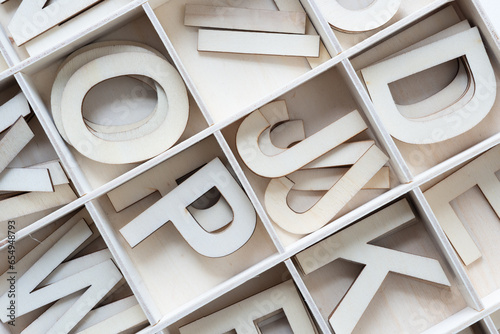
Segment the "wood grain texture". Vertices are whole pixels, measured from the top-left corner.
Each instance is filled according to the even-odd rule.
[[[84,0],[76,2],[54,3],[44,7],[47,1],[27,0],[23,0],[8,26],[14,40],[19,47],[28,41],[39,35],[60,23],[68,19],[89,7],[102,0]]]
[[[88,316],[83,319],[74,330],[77,334],[89,334],[112,333],[119,333],[135,329],[139,326],[145,326],[149,323],[142,309],[133,296],[98,308],[89,312]],[[130,301],[135,303],[132,305],[128,305],[122,306],[124,303]]]
[[[460,22],[460,18],[452,6],[448,6],[443,9],[398,33],[397,35],[383,41],[362,53],[356,56],[351,60],[353,67],[357,70],[367,67],[383,59],[389,58],[398,52],[440,32]]]
[[[27,192],[31,191],[40,192],[52,192],[54,191],[50,176],[48,169],[22,168],[8,168],[0,173],[0,191]]]
[[[66,1],[63,3],[51,4],[44,8],[46,1],[28,0],[23,0],[8,26],[8,28],[17,45],[20,46],[65,20],[70,18],[101,0],[86,0],[75,2]],[[42,21],[40,17],[44,18]]]
[[[402,200],[341,231],[319,243],[296,255],[297,260],[306,275],[338,259],[342,259],[366,265],[340,303],[333,312],[329,319],[331,325],[335,333],[342,334],[352,333],[368,305],[389,273],[393,272],[433,283],[450,286],[449,281],[439,262],[434,259],[423,257],[369,244],[373,240],[405,224],[415,218],[407,201]]]
[[[288,179],[293,182],[292,190],[309,191],[327,191],[335,185],[340,180],[342,176],[348,172],[349,168],[322,168],[324,169],[306,170],[302,169],[286,176]],[[389,167],[382,167],[361,189],[389,189],[390,187]]]
[[[62,25],[58,25],[54,26],[48,30],[24,44],[29,55],[33,57],[49,50],[62,41],[67,41],[72,39],[77,34],[81,34],[89,31],[100,24],[104,20],[109,17],[109,13],[117,12],[129,3],[130,3],[130,0],[109,0],[103,1],[101,0],[93,6],[73,17]]]
[[[27,215],[66,204],[77,199],[77,197],[71,187],[67,184],[54,186],[54,192],[48,193],[43,193],[33,192],[20,195],[0,201],[0,221],[8,220]]]
[[[235,30],[241,30],[298,34],[305,34],[306,13],[302,12],[295,12],[247,9],[243,8],[215,6],[196,5],[186,4],[185,9],[184,25],[209,28],[217,28]]]
[[[500,311],[496,311],[491,314],[491,318],[493,322],[499,331],[500,329]]]
[[[164,57],[160,52],[146,45],[139,43],[124,41],[108,41],[93,43],[81,48],[69,55],[58,68],[56,77],[53,84],[50,97],[51,103],[51,112],[56,126],[59,132],[64,139],[69,142],[67,135],[62,122],[62,116],[61,103],[65,87],[70,79],[79,69],[93,60],[97,59],[104,56],[126,52],[141,52],[153,54],[164,59]],[[100,138],[108,140],[125,140],[140,137],[149,133],[158,127],[158,123],[165,119],[168,108],[163,107],[158,109],[158,103],[155,110],[144,120],[125,126],[108,125],[106,126],[95,124],[85,119],[85,123],[94,130],[93,133]],[[157,94],[165,94],[165,92],[155,83]],[[163,101],[167,98],[163,96],[158,98]],[[141,80],[147,80],[147,79],[141,76]]]
[[[83,318],[123,277],[110,259],[93,266],[91,262],[88,267],[80,265],[78,272],[40,289],[34,290],[42,281],[82,244],[93,234],[84,220],[77,223],[63,236],[30,268],[17,280],[18,294],[18,301],[17,316],[21,316],[54,301],[58,301],[53,306],[23,331],[27,333],[39,333],[40,329],[46,332],[53,332],[66,331],[71,328]],[[68,297],[73,300],[74,296],[66,297],[82,289],[86,290],[78,295],[75,303],[65,309],[62,315],[54,317],[61,305],[66,303]],[[3,306],[9,302],[7,294],[3,294],[0,298]],[[7,319],[3,313],[0,317],[3,322]]]
[[[20,117],[5,134],[0,140],[0,172],[2,172],[9,164],[19,153],[31,140],[35,136],[24,119],[24,118]]]
[[[315,68],[325,62],[331,58],[329,53],[322,41],[320,41],[319,53],[319,57],[310,57],[306,58],[311,68]],[[296,11],[305,12],[300,1],[292,0],[274,0],[276,7],[281,11]],[[318,35],[316,30],[310,19],[306,17],[306,34],[311,35]]]
[[[51,181],[54,186],[57,185],[67,184],[70,183],[59,161],[57,160],[52,160],[54,161],[49,161],[30,166],[27,168],[34,169],[47,169],[49,172]]]
[[[473,187],[477,185],[499,218],[500,218],[500,182],[495,174],[500,168],[500,146],[497,146],[454,173],[431,188],[424,193],[435,215],[457,253],[465,264],[468,265],[481,258],[481,251],[454,210],[451,205],[451,201]]]
[[[28,102],[25,97],[23,93],[21,92],[7,102],[0,106],[0,132],[2,132],[13,124],[17,121],[19,117],[26,117],[31,111]]]
[[[178,186],[177,180],[189,173],[201,167],[214,158],[213,146],[215,142],[211,140],[206,140],[197,144],[195,151],[186,150],[174,156],[163,163],[150,169],[146,172],[141,174],[124,184],[109,192],[107,195],[116,212],[119,212],[157,191],[163,196],[167,195],[171,191]]]
[[[285,56],[310,57],[319,57],[319,44],[320,40],[319,36],[266,33],[243,32],[235,31],[200,29],[198,37],[198,51],[204,51],[230,53]]]

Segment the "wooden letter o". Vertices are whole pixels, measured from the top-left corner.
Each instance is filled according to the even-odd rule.
[[[93,160],[105,163],[117,164],[137,162],[146,160],[161,153],[174,144],[182,134],[188,121],[189,107],[186,89],[180,76],[173,66],[163,59],[155,55],[142,52],[125,52],[101,57],[90,62],[83,66],[72,75],[64,90],[61,105],[63,126],[69,141],[80,153]],[[111,141],[100,138],[87,128],[82,115],[82,107],[85,96],[92,87],[105,80],[125,75],[136,75],[149,77],[157,82],[165,94],[158,94],[158,108],[168,108],[167,115],[156,128],[148,134],[141,137],[120,141]]]

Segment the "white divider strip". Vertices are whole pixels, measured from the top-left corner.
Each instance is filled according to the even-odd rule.
[[[22,73],[16,73],[15,77],[24,94],[29,102],[40,123],[59,158],[75,187],[77,192],[81,196],[91,189],[89,184],[75,159],[61,137],[55,126],[47,109],[38,92],[34,89],[27,76]]]
[[[294,281],[301,293],[305,301],[311,312],[314,319],[318,325],[320,330],[324,334],[333,334],[332,330],[327,322],[323,317],[318,307],[315,303],[301,276],[299,272],[293,263],[291,259],[286,259],[285,263]]]
[[[257,212],[258,215],[266,229],[274,244],[277,249],[280,253],[284,253],[284,248],[263,206],[260,202],[248,179],[247,179],[234,154],[231,150],[227,142],[220,131],[218,131],[214,134],[217,140],[238,178],[246,192],[249,198]]]
[[[494,312],[500,310],[500,290],[498,290],[483,298],[484,307],[481,311],[477,311],[472,308],[468,307],[458,312],[446,319],[423,332],[420,334],[432,334],[453,333],[457,333],[470,326],[493,313]]]
[[[422,185],[429,181],[462,164],[470,160],[479,156],[488,150],[500,144],[500,133],[499,133],[491,137],[452,157],[437,165],[419,174],[414,178],[413,182]]]
[[[375,115],[374,110],[369,108],[371,102],[347,58],[367,48],[447,3],[452,0],[438,0],[394,24],[314,69],[238,112],[230,118],[199,133],[167,151],[100,187],[91,191],[81,170],[63,142],[54,145],[54,141],[61,140],[51,121],[50,116],[39,96],[23,73],[16,74],[16,78],[34,109],[51,142],[79,192],[86,195],[78,199],[36,222],[27,228],[19,231],[18,240],[88,203],[87,208],[95,220],[99,221],[101,231],[120,267],[124,271],[135,294],[143,299],[140,305],[151,311],[147,318],[155,319],[160,317],[154,311],[154,304],[149,300],[140,283],[135,286],[136,272],[128,257],[122,254],[119,243],[114,233],[105,222],[105,214],[96,203],[89,203],[93,200],[209,136],[215,134],[218,140],[224,139],[219,131],[233,122],[281,95],[312,79],[342,62],[363,105],[368,110],[367,117]],[[323,229],[308,236],[281,252],[257,264],[197,298],[178,310],[162,317],[156,325],[145,329],[140,333],[153,333],[161,330],[200,307],[240,285],[255,276],[284,261],[289,268],[294,265],[288,258],[345,226],[408,192],[417,193],[425,200],[417,187],[430,179],[479,154],[500,142],[500,133],[451,159],[418,176],[413,184],[404,184],[393,189],[340,218]],[[446,332],[446,328],[465,328],[496,310],[500,308],[500,290],[483,299],[485,310],[478,312],[469,307],[425,332],[434,333]],[[183,65],[175,51],[149,4],[144,0],[134,1],[94,27],[96,29],[139,6],[142,6],[180,71]],[[312,0],[301,0],[304,6],[329,50],[339,48],[340,44],[329,27],[325,25]],[[10,69],[0,74],[0,81],[45,58],[73,42],[81,36],[76,36],[70,40],[64,41],[46,53],[19,62],[10,60]],[[402,181],[410,181],[411,175],[400,155],[398,159],[391,157],[400,170],[398,175]],[[214,124],[194,86],[188,87],[209,123]],[[0,43],[6,53],[18,57],[5,35],[0,33]],[[390,149],[385,149],[391,154],[399,154],[391,138],[378,134]],[[230,159],[232,166],[238,165],[227,144],[221,145]],[[383,130],[382,125],[375,120],[370,120],[376,132]],[[435,231],[439,241],[445,236],[439,234],[434,222]],[[248,181],[239,167],[242,183]],[[189,76],[180,72],[185,81],[191,83]],[[481,300],[474,300],[471,292],[471,303],[481,304]],[[266,216],[261,206],[260,214]],[[475,4],[477,0],[470,0]]]
[[[473,286],[473,285],[457,254],[450,243],[426,199],[419,187],[412,190],[411,195],[420,213],[420,217],[428,222],[428,231],[434,238],[439,248],[456,276],[457,281],[459,284],[459,288],[468,306],[480,311],[484,306],[479,295]]]
[[[411,181],[413,177],[408,167],[390,134],[383,125],[368,94],[350,62],[346,60],[342,62],[349,78],[354,86],[356,92],[354,94],[361,106],[371,126],[378,138],[381,144],[388,154],[391,160],[392,166],[401,183],[407,183]]]
[[[116,233],[108,222],[107,223],[106,215],[97,201],[94,201],[86,203],[86,207],[100,233],[107,245],[116,263],[121,271],[143,310],[148,320],[153,324],[157,322],[161,317],[161,313],[155,305],[154,301],[149,292],[142,282],[142,279],[139,273],[135,268],[130,258],[121,245]]]
[[[498,330],[497,330],[496,326],[490,316],[486,316],[482,321],[481,319],[480,324],[485,333],[492,334],[498,334]]]
[[[196,87],[193,81],[189,75],[180,57],[176,51],[173,45],[162,26],[158,18],[154,12],[148,1],[142,5],[145,12],[172,59],[176,67],[184,81],[188,89],[193,97],[195,101],[198,105],[202,113],[209,125],[214,124],[214,120],[208,111],[208,109]]]
[[[191,313],[195,310],[209,303],[219,297],[241,285],[251,279],[284,261],[286,259],[280,254],[275,254],[265,259],[231,278],[180,307],[174,311],[162,317],[154,326],[150,326],[138,332],[137,334],[152,334],[157,333]]]
[[[311,21],[315,27],[326,47],[331,56],[336,55],[342,52],[342,47],[340,43],[329,24],[321,13],[314,0],[300,0],[303,6],[308,14]]]
[[[104,26],[110,22],[138,8],[148,0],[132,0],[130,3],[116,11],[111,13],[105,18],[101,20],[89,29],[88,29],[81,34],[76,34],[65,40],[61,41],[47,50],[37,55],[32,56],[24,60],[20,60],[17,54],[14,50],[8,38],[4,42],[0,33],[0,44],[5,47],[5,48],[11,57],[17,57],[17,60],[8,71],[0,74],[0,81],[13,74],[23,71],[31,65],[40,61],[40,60],[49,58],[57,52],[70,44]]]

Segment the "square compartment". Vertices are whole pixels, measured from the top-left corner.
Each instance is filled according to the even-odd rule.
[[[244,1],[229,1],[207,0],[202,1],[186,0],[173,0],[154,8],[154,12],[179,56],[214,121],[217,122],[228,118],[257,103],[271,93],[286,86],[290,82],[312,69],[305,57],[292,57],[205,52],[197,52],[198,27],[183,26],[185,4],[195,3],[199,4],[273,10],[277,9],[273,0]],[[330,57],[326,57],[325,61]]]
[[[420,174],[499,133],[500,129],[500,98],[500,88],[497,84],[495,93],[496,97],[494,104],[484,119],[471,129],[457,136],[440,142],[429,144],[412,144],[393,138],[413,176]],[[472,27],[477,26],[481,34],[483,43],[488,55],[495,74],[494,80],[498,83],[499,73],[498,48],[491,38],[491,33],[485,30],[484,23],[478,22],[474,15],[466,10],[472,6],[465,1],[457,1],[441,7],[430,16],[439,17],[438,21],[429,21],[429,16],[413,25],[416,29],[410,36],[406,35],[394,34],[389,38],[395,46],[392,50],[395,53],[408,45],[408,40],[415,39],[415,43],[425,38],[441,31],[467,18]],[[441,91],[455,80],[460,61],[452,60],[394,82],[389,85],[395,101],[399,104],[413,104],[426,99]],[[360,70],[392,55],[387,51],[392,49],[380,44],[350,59],[362,82],[363,78]],[[452,115],[447,120],[451,127],[456,127],[459,122],[467,121],[467,111],[463,107],[464,113]],[[436,129],[432,136],[441,136],[442,129]],[[488,78],[479,78],[484,82],[488,85]],[[457,100],[461,98],[461,92],[458,92]],[[480,86],[483,90],[490,86]]]
[[[228,163],[214,136],[210,136],[199,143],[176,155],[138,177],[151,194],[118,212],[107,195],[101,197],[97,201],[106,215],[105,222],[110,225],[119,243],[116,247],[126,254],[140,276],[137,283],[146,288],[154,305],[149,305],[153,310],[157,310],[162,315],[168,314],[206,293],[227,280],[253,266],[277,252],[275,247],[264,226],[258,217],[255,230],[249,240],[240,249],[229,255],[218,258],[211,258],[200,254],[191,247],[171,222],[167,222],[160,228],[132,249],[120,233],[120,229],[159,200],[161,196],[159,192],[149,188],[149,182],[160,177],[165,181],[163,191],[168,193],[177,187],[178,182],[192,171],[217,157],[228,167]],[[122,190],[128,192],[127,188],[118,188],[113,191],[115,195]],[[134,187],[133,192],[145,192]],[[128,187],[126,182],[122,187]]]
[[[105,243],[87,210],[80,208],[35,232],[29,237],[19,239],[15,241],[15,250],[16,262],[15,267],[17,280],[19,280],[25,267],[24,261],[33,262],[33,253],[30,257],[25,256],[37,247],[44,244],[44,241],[49,240],[51,244],[62,238],[69,230],[66,225],[75,223],[83,219],[93,233],[69,258],[64,260],[63,265],[71,261],[96,252],[106,253],[107,246]],[[126,303],[125,310],[129,310],[129,317],[133,317],[136,322],[140,317],[143,321],[138,321],[132,329],[136,331],[140,330],[149,324],[141,309],[134,309],[133,313],[130,313],[130,305],[138,305],[129,286],[123,278],[109,293],[106,297],[98,303],[94,309],[115,303],[111,308],[118,304]],[[22,316],[18,316],[15,321],[16,326],[11,326],[4,323],[0,323],[0,330],[4,333],[16,334],[20,333],[50,307],[54,303],[50,303]],[[82,329],[99,323],[108,317],[101,317],[106,313],[103,312],[97,322],[93,321],[87,322],[87,325],[83,325],[84,319],[78,326]],[[0,273],[3,274],[7,272],[12,271],[9,267],[7,261],[2,261],[0,265]],[[9,251],[7,247],[0,249],[0,256],[6,259]],[[108,254],[103,254],[98,258],[103,259],[112,255]],[[44,254],[51,248],[46,248],[40,251]],[[35,257],[37,262],[41,254]],[[58,284],[57,280],[52,284]],[[60,228],[65,230],[61,233]],[[105,276],[99,278],[104,280]]]
[[[88,106],[88,111],[94,111],[93,116],[98,120],[115,119],[122,122],[130,117],[131,113],[136,112],[141,102],[146,107],[140,115],[147,117],[146,111],[152,111],[155,105],[156,93],[148,86],[130,77],[122,76],[101,83],[92,88],[88,96],[104,100],[103,104],[99,104],[94,101],[85,102],[84,109]],[[147,16],[144,13],[140,16],[113,31],[104,30],[93,42],[116,41],[128,41],[141,43],[160,51],[171,64],[171,59]],[[70,145],[68,145],[85,176],[93,189],[103,185],[142,163],[114,164],[107,164],[92,160],[83,155]],[[47,111],[51,111],[51,99],[52,85],[54,81],[59,67],[66,57],[68,52],[76,51],[74,45],[71,50],[66,50],[65,55],[57,55],[57,58],[50,59],[50,63],[41,68],[38,64],[23,71],[26,75],[27,81],[40,97]],[[189,101],[189,120],[183,133],[174,146],[207,128],[208,125],[199,108],[188,89],[186,88]],[[96,88],[103,87],[110,90],[109,82],[117,83],[119,91],[114,94],[103,94]],[[116,100],[118,96],[126,97],[122,100]]]
[[[415,218],[396,228],[372,240],[368,244],[419,256],[437,260],[451,283],[451,287],[436,284],[390,272],[386,277],[361,317],[353,332],[357,334],[378,332],[391,333],[420,333],[467,307],[466,303],[459,289],[460,283],[455,281],[455,277],[431,234],[427,231],[428,227],[425,222],[415,214]],[[345,260],[339,258],[306,275],[300,270],[301,275],[316,304],[327,323],[332,313],[338,306],[363,269],[365,265]],[[330,254],[330,248],[313,253],[319,258],[308,259],[306,264],[316,261],[323,263],[325,254]],[[332,247],[339,246],[326,239],[315,244],[319,245],[323,242]],[[351,225],[359,224],[369,216]],[[388,206],[398,204],[400,200]],[[298,260],[294,257],[294,261],[298,264]],[[382,213],[379,211],[370,215]]]
[[[347,142],[374,140],[377,147],[382,148],[370,127],[369,123],[364,117],[362,110],[349,90],[348,86],[343,78],[343,68],[340,64],[294,89],[276,99],[285,101],[291,120],[303,120],[306,138],[314,134],[356,109],[360,112],[367,125],[368,129],[348,140]],[[237,121],[226,128],[222,131],[250,183],[255,191],[261,203],[265,207],[265,195],[266,189],[271,179],[258,175],[249,169],[242,160],[236,148],[236,132],[243,121]],[[288,202],[291,208],[298,212],[306,211],[324,195],[327,191],[304,191],[292,190],[288,197]],[[336,215],[331,220],[338,218],[384,193],[388,189],[363,189]],[[288,246],[301,239],[304,235],[293,234],[283,229],[273,222],[274,227],[283,245]],[[390,187],[396,187],[399,182],[391,167],[389,167]]]

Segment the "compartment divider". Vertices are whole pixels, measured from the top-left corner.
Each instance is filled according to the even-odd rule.
[[[374,199],[353,210],[316,231],[302,238],[286,248],[284,255],[289,258],[318,242],[330,236],[351,224],[369,215],[374,211],[384,206],[406,194],[414,188],[412,183],[400,185],[386,192]]]
[[[384,126],[380,118],[377,113],[368,93],[365,89],[362,83],[349,60],[344,60],[342,63],[347,73],[349,79],[348,82],[352,83],[354,96],[360,105],[369,121],[377,137],[388,154],[392,162],[392,166],[401,183],[407,183],[412,181],[412,176],[410,171],[395,143],[391,136]]]
[[[320,330],[324,334],[333,334],[333,331],[331,330],[329,325],[322,316],[320,312],[318,307],[314,301],[301,276],[298,270],[291,259],[286,259],[285,263],[295,283],[299,289],[305,301],[311,312],[314,319],[318,325]]]
[[[343,51],[342,47],[339,41],[333,32],[328,23],[324,18],[321,13],[314,0],[301,0],[302,4],[321,38],[324,43],[326,48],[331,56],[339,54]]]
[[[449,3],[453,3],[453,0],[436,0],[430,4],[396,22],[388,27],[382,30],[352,47],[351,47],[342,52],[347,54],[348,59],[355,55],[375,45],[379,42],[400,31],[404,29],[415,22],[428,15],[439,8]],[[309,0],[314,1],[316,0]]]
[[[460,290],[468,306],[478,311],[484,309],[484,306],[479,295],[475,289],[463,266],[462,267],[461,261],[451,245],[438,221],[425,197],[419,187],[415,187],[410,193],[413,200],[422,219],[427,223],[428,231],[434,239],[453,272],[454,272]]]
[[[150,323],[156,323],[161,316],[161,312],[157,309],[149,292],[142,283],[140,275],[134,266],[130,258],[126,252],[121,246],[117,236],[110,225],[106,220],[106,215],[99,203],[95,200],[87,203],[85,205],[87,209],[109,249],[116,263],[134,294],[138,302]]]
[[[77,196],[81,196],[89,191],[91,188],[82,171],[69,149],[60,135],[53,122],[50,113],[47,109],[40,96],[27,76],[22,73],[16,73],[15,77],[25,96],[29,102],[33,110],[56,152],[65,170],[68,174],[77,192]]]
[[[192,95],[199,107],[203,115],[207,121],[209,125],[213,125],[214,121],[212,117],[208,111],[208,109],[190,76],[181,60],[180,56],[179,56],[157,17],[149,3],[145,2],[142,6],[146,14],[164,45],[172,59],[174,63]]]
[[[472,159],[476,158],[482,154],[495,146],[500,144],[500,132],[491,137],[450,158],[439,164],[417,175],[412,181],[420,185],[421,185],[454,168]]]
[[[19,57],[15,51],[12,46],[5,30],[4,27],[0,26],[0,50],[9,68],[20,62],[20,61]]]
[[[216,299],[226,293],[241,285],[254,277],[279,264],[285,260],[283,254],[276,253],[231,278],[180,307],[175,311],[164,315],[155,325],[146,328],[138,332],[137,334],[155,334],[183,318],[189,314]]]
[[[13,73],[17,73],[25,70],[34,64],[49,60],[60,55],[73,46],[79,43],[81,38],[87,38],[96,37],[96,32],[110,22],[112,22],[140,7],[146,0],[133,0],[127,5],[112,13],[81,34],[75,34],[71,37],[63,41],[44,52],[35,55],[23,60],[21,60],[12,46],[4,30],[3,37],[0,33],[0,42],[9,54],[16,62],[12,64],[9,70]],[[0,80],[4,79],[0,74]]]
[[[227,142],[220,131],[214,133],[217,140],[228,160],[230,164],[237,176],[260,218],[268,233],[279,253],[284,253],[284,248],[263,206],[260,202],[257,196],[250,183],[246,177],[241,167],[237,161],[235,156],[231,150]]]
[[[498,290],[483,298],[482,301],[484,304],[484,309],[477,311],[470,307],[468,307],[446,319],[425,331],[421,334],[433,334],[452,333],[456,333],[470,326],[488,316],[494,312],[500,309],[500,290]]]
[[[480,321],[481,326],[484,330],[485,333],[492,334],[497,334],[499,333],[493,321],[490,316],[487,316]]]

